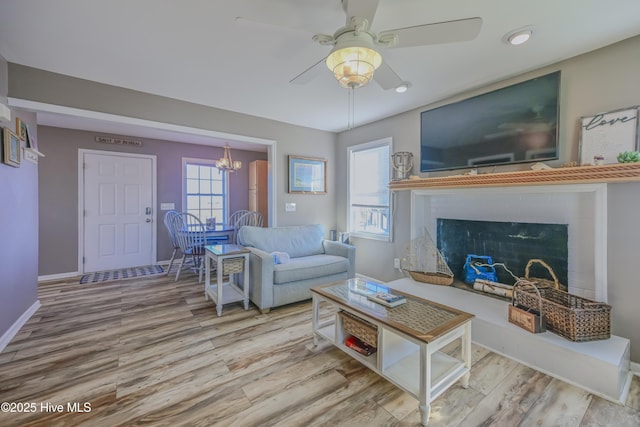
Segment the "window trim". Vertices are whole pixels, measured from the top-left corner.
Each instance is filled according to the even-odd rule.
[[[352,153],[387,146],[389,147],[389,153],[393,152],[393,137],[387,137],[381,139],[347,147],[347,192],[346,217],[347,231],[350,237],[355,237],[388,242],[393,242],[394,230],[394,223],[393,219],[394,207],[394,199],[393,194],[389,189],[389,231],[388,235],[383,235],[358,231],[355,232],[351,231],[352,227],[351,220],[351,171],[352,167],[351,163]],[[388,162],[389,172],[389,178],[392,174],[390,158]]]
[[[197,164],[215,167],[215,160],[210,159],[182,157],[182,181],[181,187],[182,189],[181,212],[187,212],[187,192],[186,169],[186,164]],[[224,203],[223,210],[226,214],[227,218],[223,218],[225,223],[229,214],[229,181],[228,176],[224,176],[224,198],[223,196]]]

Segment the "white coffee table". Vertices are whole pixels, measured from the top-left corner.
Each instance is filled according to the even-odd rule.
[[[312,287],[314,344],[318,344],[319,339],[325,339],[369,368],[418,399],[422,425],[427,426],[430,414],[431,402],[459,379],[465,389],[469,384],[471,361],[471,320],[474,315],[421,298],[394,290],[391,293],[405,296],[408,302],[391,309],[368,300],[367,294],[382,291],[389,292],[390,288],[383,284],[358,278]],[[340,312],[345,312],[373,327],[377,340],[377,353],[366,356],[352,350],[344,342],[353,334],[345,324]],[[442,351],[444,347],[457,340],[461,340],[459,354],[452,355]],[[340,310],[327,319],[320,320],[320,305],[330,306],[329,312]]]
[[[243,301],[245,310],[248,310],[249,300],[249,250],[241,246],[233,244],[222,244],[218,245],[209,245],[205,246],[205,300],[211,298],[216,305],[217,316],[222,316],[222,305],[234,302]],[[216,263],[217,271],[217,280],[216,284],[211,284],[211,262]],[[234,280],[234,276],[242,273],[243,281],[241,288]],[[228,280],[224,282],[224,276],[228,276]]]

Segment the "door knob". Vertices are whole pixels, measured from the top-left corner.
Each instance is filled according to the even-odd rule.
[[[147,218],[145,222],[149,223],[153,221],[149,218]]]

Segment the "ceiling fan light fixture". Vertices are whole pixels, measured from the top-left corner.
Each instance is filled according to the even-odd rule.
[[[354,47],[341,48],[331,52],[326,61],[327,67],[331,70],[341,86],[345,88],[358,88],[368,84],[372,78],[375,71],[382,63],[382,58],[380,54],[373,49],[366,47]]]
[[[234,172],[240,169],[242,165],[241,161],[233,161],[230,154],[230,148],[228,144],[224,148],[224,153],[223,157],[215,161],[215,167],[221,171],[225,171]]]
[[[332,72],[342,87],[353,89],[361,87],[369,83],[372,78],[375,71],[382,63],[382,56],[374,49],[373,44],[374,36],[366,32],[346,32],[338,36],[334,48],[328,56],[326,60],[326,65]]]

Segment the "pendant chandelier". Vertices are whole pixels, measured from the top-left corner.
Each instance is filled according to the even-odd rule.
[[[227,171],[234,172],[240,169],[242,165],[241,161],[233,161],[230,154],[230,148],[228,144],[224,148],[224,156],[218,160],[215,161],[215,167],[222,171]]]

